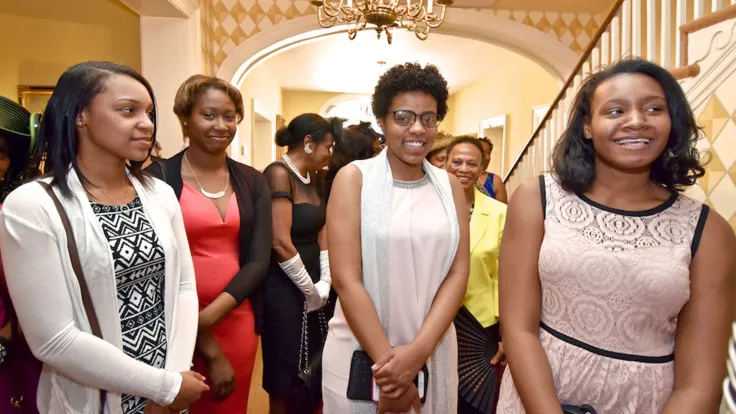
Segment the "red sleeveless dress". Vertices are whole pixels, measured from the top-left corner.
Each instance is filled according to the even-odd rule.
[[[202,310],[218,297],[239,270],[239,244],[240,216],[236,196],[232,194],[228,203],[224,222],[216,207],[212,202],[186,183],[184,183],[180,200],[185,226],[193,260],[200,308]],[[201,400],[190,407],[190,414],[207,414],[214,413],[245,414],[247,410],[250,385],[257,350],[258,340],[255,330],[254,313],[250,301],[246,300],[213,327],[213,334],[235,371],[236,383],[234,392],[224,401],[214,401],[210,392],[203,395]],[[207,366],[202,358],[195,351],[194,370],[209,378]]]

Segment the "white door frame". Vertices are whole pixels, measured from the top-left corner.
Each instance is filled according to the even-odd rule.
[[[507,115],[503,114],[490,118],[480,121],[479,128],[478,137],[483,137],[486,129],[499,127],[503,127],[502,145],[501,152],[501,169],[500,176],[503,177],[505,173],[506,165],[505,161],[506,155],[507,129]]]

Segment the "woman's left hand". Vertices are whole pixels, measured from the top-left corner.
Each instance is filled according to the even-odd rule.
[[[497,352],[492,359],[490,363],[490,364],[495,366],[496,365],[500,363],[504,366],[506,358],[505,353],[503,347],[503,342],[499,342],[498,345],[498,350]]]
[[[424,353],[419,351],[413,344],[408,344],[393,348],[386,352],[372,368],[373,375],[381,391],[393,398],[398,398],[412,383],[425,362]]]
[[[144,410],[144,414],[179,414],[179,411],[175,410],[171,410],[170,408],[161,406],[149,400],[146,405]]]

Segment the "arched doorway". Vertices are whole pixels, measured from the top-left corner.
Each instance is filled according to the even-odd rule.
[[[515,21],[505,18],[462,9],[454,9],[448,15],[443,25],[433,32],[487,42],[508,49],[534,61],[546,70],[562,84],[577,62],[579,56],[562,43],[550,36],[536,29]],[[244,78],[253,67],[273,54],[337,33],[347,32],[347,26],[338,26],[327,29],[320,28],[316,16],[310,15],[279,24],[255,35],[234,49],[218,69],[217,76],[229,80],[235,85],[240,87]],[[360,33],[365,36],[370,33]]]

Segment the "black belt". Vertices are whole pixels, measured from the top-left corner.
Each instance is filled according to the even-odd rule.
[[[621,353],[602,349],[573,338],[550,327],[543,322],[540,322],[541,328],[553,336],[565,342],[583,349],[595,354],[609,358],[627,361],[656,364],[665,363],[674,361],[674,354],[670,354],[665,356],[645,356]]]

